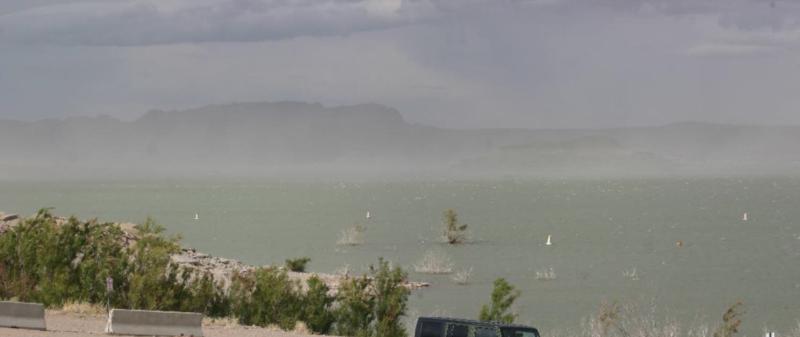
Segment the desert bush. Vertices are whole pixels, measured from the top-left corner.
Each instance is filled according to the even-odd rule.
[[[365,275],[345,280],[340,287],[337,296],[337,301],[339,306],[336,312],[336,319],[335,332],[339,335],[346,336],[367,337],[372,336],[371,323],[374,318],[374,313],[375,299],[370,290],[371,280]]]
[[[402,285],[407,281],[407,274],[399,267],[392,268],[387,261],[380,259],[376,269],[372,269],[374,280],[374,288],[376,300],[375,305],[375,336],[388,337],[402,337],[406,336],[406,332],[401,322],[401,318],[405,315],[407,308],[407,299],[410,291]]]
[[[628,269],[623,271],[623,277],[633,281],[638,281],[639,279],[639,275],[636,268],[634,267],[635,268]]]
[[[336,318],[332,309],[335,298],[329,294],[330,289],[320,278],[315,275],[307,280],[308,289],[305,295],[302,316],[302,320],[306,323],[308,328],[315,333],[322,334],[327,334],[331,329]]]
[[[93,304],[82,302],[66,301],[60,309],[61,312],[74,314],[78,315],[82,317],[87,316],[102,316],[107,313],[106,308],[98,304]]]
[[[179,236],[165,236],[165,229],[150,219],[137,227],[137,238],[129,246],[124,233],[116,224],[55,218],[47,210],[43,210],[0,235],[0,297],[42,302],[50,308],[66,306],[67,310],[81,310],[105,306],[107,295],[113,307],[122,308],[201,312],[210,317],[236,316],[241,324],[266,326],[275,325],[287,330],[301,325],[316,333],[336,332],[346,336],[374,336],[403,337],[406,333],[400,322],[405,314],[409,290],[403,286],[408,275],[399,268],[392,268],[382,258],[376,267],[370,267],[370,274],[344,281],[337,296],[328,295],[330,289],[316,276],[308,280],[308,290],[304,292],[299,282],[289,278],[287,272],[278,268],[262,268],[234,275],[228,292],[210,273],[170,264],[170,255],[179,252]],[[108,294],[105,286],[106,276],[114,280],[114,290]],[[309,258],[300,258],[296,263],[305,265]]]
[[[335,332],[340,335],[362,337],[406,337],[406,331],[402,321],[407,309],[407,299],[410,291],[403,285],[407,278],[407,273],[398,267],[392,268],[389,263],[381,258],[376,266],[370,266],[370,276],[364,275],[357,278],[347,279],[340,288],[337,298],[339,306],[336,312],[337,319]]]
[[[50,307],[59,307],[68,301],[95,303],[105,302],[105,278],[123,279],[128,260],[121,243],[122,233],[118,226],[108,223],[99,223],[94,220],[82,222],[72,217],[60,226],[47,209],[42,209],[34,217],[26,219],[0,236],[0,287],[3,297],[16,297],[20,300],[41,302]]]
[[[535,273],[535,279],[541,281],[549,281],[557,279],[557,276],[552,267],[548,268],[547,268],[536,270]]]
[[[710,337],[709,324],[697,321],[695,325],[681,325],[673,318],[659,314],[655,302],[646,306],[633,302],[621,304],[616,302],[602,302],[595,313],[582,321],[578,330],[555,331],[541,334],[547,336],[584,337]],[[726,311],[723,317],[723,323],[716,331],[724,330],[733,331],[725,327],[726,324],[736,325],[737,329],[741,314],[739,305],[734,305]]]
[[[445,252],[437,250],[430,250],[425,253],[422,259],[413,265],[415,271],[419,273],[434,274],[447,274],[452,273],[453,265],[449,257]]]
[[[597,313],[588,320],[587,328],[583,335],[590,337],[677,337],[681,336],[692,337],[707,337],[708,327],[703,324],[692,327],[682,327],[675,319],[668,317],[658,317],[655,303],[646,308],[634,303],[620,304],[616,302],[604,302],[598,308]]]
[[[459,285],[465,285],[469,284],[473,269],[471,266],[470,268],[461,270],[455,273],[451,278],[451,280],[455,283]]]
[[[494,287],[491,296],[491,304],[482,306],[479,317],[479,320],[486,321],[497,321],[507,323],[513,323],[517,316],[516,314],[509,312],[510,307],[512,306],[514,302],[520,295],[520,291],[515,289],[515,287],[507,282],[504,278],[499,278],[494,281]]]
[[[465,242],[467,238],[467,232],[468,224],[459,224],[458,219],[458,215],[454,209],[448,209],[443,212],[443,222],[444,226],[443,235],[445,241],[450,244],[457,244]]]
[[[301,258],[289,259],[285,259],[285,267],[289,270],[295,272],[305,272],[307,264],[312,260],[308,257],[299,257]]]
[[[286,330],[292,329],[301,317],[303,302],[302,294],[298,282],[290,279],[285,271],[274,268],[259,268],[252,275],[236,277],[231,293],[234,298],[233,313],[239,317],[240,323],[247,325],[269,326],[275,324]]]
[[[134,309],[159,310],[178,310],[185,304],[181,303],[189,299],[190,293],[185,284],[191,276],[189,271],[185,270],[181,271],[173,268],[168,268],[171,254],[177,253],[180,249],[177,236],[169,237],[164,236],[165,228],[157,224],[151,219],[147,219],[144,224],[135,226],[139,235],[138,239],[130,249],[131,261],[126,272],[128,278],[118,290],[125,298],[127,306]]]
[[[351,272],[352,272],[351,268],[349,264],[345,264],[344,266],[337,268],[334,272],[335,275],[338,275],[342,277],[347,278],[349,277]]]
[[[210,273],[204,272],[198,272],[192,277],[193,281],[186,284],[188,292],[186,299],[181,304],[180,311],[195,312],[201,312],[210,317],[224,317],[230,315],[232,308],[231,298],[226,294],[222,285],[216,282],[214,278]]]
[[[168,268],[169,255],[178,251],[178,237],[165,237],[163,228],[150,219],[138,227],[139,238],[132,246],[126,247],[124,234],[117,224],[109,223],[100,223],[95,220],[80,221],[73,217],[65,221],[52,216],[45,208],[0,236],[0,297],[15,297],[20,300],[41,302],[49,307],[61,307],[66,303],[74,302],[105,305],[107,296],[111,306],[126,308],[199,311],[211,315],[224,315],[226,299],[209,277],[193,276],[201,281],[189,284],[187,280],[193,277],[189,272]],[[105,284],[108,276],[114,281],[114,291],[107,293]]]
[[[359,245],[364,243],[363,233],[366,231],[365,227],[358,224],[355,224],[341,232],[338,240],[336,245],[353,246]]]

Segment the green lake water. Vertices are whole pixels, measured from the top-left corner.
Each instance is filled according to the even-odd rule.
[[[744,332],[750,336],[760,336],[764,328],[785,332],[796,325],[800,315],[800,177],[759,177],[755,178],[679,178],[607,180],[529,180],[341,183],[152,181],[148,182],[0,182],[0,210],[28,215],[43,207],[55,207],[55,213],[113,221],[141,222],[149,215],[183,238],[183,244],[217,256],[235,258],[251,264],[282,264],[285,258],[310,256],[310,271],[332,272],[348,264],[355,273],[363,271],[380,256],[409,269],[411,279],[432,282],[432,287],[412,293],[410,314],[476,317],[481,304],[488,302],[493,279],[503,276],[523,292],[515,308],[522,323],[531,323],[544,330],[576,326],[603,301],[654,303],[658,312],[687,324],[698,319],[715,323],[730,304],[740,300],[745,303]],[[449,276],[413,273],[413,265],[430,250],[442,252],[451,258],[456,270],[473,268],[470,285],[456,285]],[[461,220],[470,225],[472,240],[466,245],[450,246],[440,243],[442,210],[456,208]],[[366,225],[365,244],[353,247],[336,246],[340,231],[356,223]],[[553,268],[556,280],[536,280],[536,271]],[[622,275],[635,268],[638,280]],[[551,235],[553,245],[545,246],[546,236]],[[746,211],[750,220],[740,219]]]

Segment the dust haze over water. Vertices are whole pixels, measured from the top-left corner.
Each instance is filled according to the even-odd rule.
[[[800,127],[682,123],[651,127],[600,129],[541,130],[517,129],[449,129],[409,123],[396,109],[376,104],[327,107],[320,104],[289,102],[261,103],[214,105],[179,111],[151,111],[134,121],[123,121],[110,117],[74,117],[29,122],[8,120],[0,125],[0,151],[3,155],[4,180],[27,179],[56,179],[237,178],[272,178],[310,180],[434,179],[616,177],[774,175],[793,174],[800,165],[800,153],[792,150],[800,141]]]
[[[395,0],[291,2],[263,0],[241,1],[62,0],[12,1],[0,3],[0,121],[0,152],[4,179],[52,177],[130,177],[211,176],[390,177],[593,176],[792,173],[798,168],[797,96],[800,4],[790,1],[735,0],[679,1],[641,0],[609,1],[546,0],[512,1]]]
[[[246,0],[0,0],[0,211],[29,214],[42,207],[55,207],[58,214],[134,222],[153,216],[171,231],[185,233],[185,244],[206,252],[255,264],[278,263],[296,253],[312,257],[312,270],[329,272],[345,264],[366,265],[381,255],[409,268],[430,248],[441,248],[461,268],[474,267],[474,282],[464,288],[443,277],[412,273],[412,279],[430,281],[434,286],[412,298],[411,311],[421,314],[443,312],[468,318],[487,298],[493,279],[505,276],[524,291],[518,306],[522,319],[547,329],[567,326],[590,314],[601,300],[655,298],[662,308],[686,322],[699,313],[714,320],[730,302],[741,298],[748,306],[745,333],[758,336],[765,325],[783,332],[796,325],[798,300],[799,216],[800,128],[800,3],[788,0],[335,0],[308,1]],[[442,210],[455,207],[477,237],[476,243],[453,248],[435,242]],[[372,210],[364,245],[344,249],[334,244],[337,233],[363,219]],[[557,282],[538,282],[535,272],[555,269]],[[552,234],[553,246],[541,243]]]

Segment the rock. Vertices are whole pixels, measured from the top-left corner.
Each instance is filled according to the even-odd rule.
[[[7,214],[9,215],[2,214],[2,218],[0,218],[0,221],[6,222],[10,222],[10,221],[19,219],[19,216],[16,214]]]

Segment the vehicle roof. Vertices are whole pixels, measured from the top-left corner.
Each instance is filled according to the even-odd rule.
[[[470,319],[456,318],[442,317],[428,316],[419,317],[419,320],[431,320],[451,322],[470,324],[485,325],[489,325],[504,328],[513,328],[536,329],[535,327],[525,325],[517,324],[512,324],[495,321],[482,321]]]

